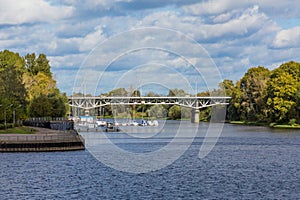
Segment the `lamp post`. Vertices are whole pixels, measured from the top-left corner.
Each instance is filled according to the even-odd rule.
[[[21,105],[19,105],[19,106],[13,109],[13,123],[15,127],[16,119],[16,109],[21,107]]]
[[[0,104],[0,107],[2,107],[2,104]]]
[[[6,114],[6,110],[12,106],[14,105],[12,104],[9,105],[9,106],[5,108],[5,128],[6,130],[7,123]]]

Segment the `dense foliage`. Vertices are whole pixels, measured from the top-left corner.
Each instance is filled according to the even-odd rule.
[[[227,95],[232,97],[229,105],[227,108],[227,119],[233,121],[240,121],[270,123],[293,124],[300,123],[300,63],[292,61],[284,64],[273,70],[271,70],[261,66],[249,68],[242,78],[235,83],[231,80],[224,80],[219,86],[224,90],[218,89],[211,92],[201,92],[196,95],[201,96],[219,95],[225,90]],[[11,122],[17,119],[24,119],[28,117],[60,117],[65,116],[68,108],[66,95],[60,93],[52,76],[50,64],[45,54],[41,54],[36,57],[35,53],[28,54],[23,57],[16,53],[5,50],[0,52],[0,123],[6,122]],[[102,114],[112,115],[118,113],[130,113],[131,117],[139,113],[143,116],[174,119],[190,117],[191,110],[187,108],[181,108],[176,105],[159,105],[155,106],[145,105],[134,105],[127,107],[122,106],[108,107],[104,109]],[[113,96],[141,96],[140,90],[131,89],[128,93],[125,88],[117,88],[104,95]],[[183,89],[170,89],[168,96],[185,96],[189,95]],[[209,120],[211,112],[211,107],[201,111],[200,116],[201,120]],[[151,91],[146,96],[160,96]],[[99,115],[99,111],[96,110],[89,114]]]
[[[66,115],[66,101],[67,99],[65,95],[60,93],[56,85],[56,81],[52,77],[49,62],[45,55],[41,53],[38,57],[33,53],[22,57],[17,53],[6,50],[0,52],[0,109],[1,113],[0,116],[0,122],[5,122],[3,121],[11,122],[18,119],[24,119],[28,117],[61,117]]]
[[[198,93],[197,96],[222,96],[224,95],[232,97],[230,103],[227,107],[227,120],[232,121],[240,121],[252,123],[265,123],[294,124],[300,124],[300,64],[292,61],[284,64],[273,70],[270,70],[261,66],[249,68],[242,78],[235,83],[231,80],[225,80],[220,84],[218,89],[210,92],[206,91]],[[105,107],[101,115],[113,115],[126,118],[129,112],[131,117],[137,116],[175,119],[190,118],[192,109],[179,107],[178,105],[157,105],[155,106],[147,105],[120,106]],[[140,91],[132,89],[130,93],[124,88],[117,88],[101,96],[141,96]],[[200,121],[206,121],[210,120],[212,108],[209,107],[200,111]],[[168,96],[191,96],[182,89],[175,88],[169,90]],[[149,91],[146,96],[153,97],[162,95]],[[100,112],[95,111],[93,114],[97,115]],[[79,95],[83,94],[74,94],[74,96]]]
[[[232,97],[231,103],[228,107],[227,116],[229,120],[233,120],[257,122],[269,123],[273,122],[278,123],[300,122],[300,64],[292,61],[283,64],[279,67],[271,71],[263,67],[256,67],[250,68],[240,80],[234,85],[232,81],[226,79],[222,84],[228,95]]]

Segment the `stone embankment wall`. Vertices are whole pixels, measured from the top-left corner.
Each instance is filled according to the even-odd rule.
[[[74,122],[66,120],[59,121],[55,121],[27,120],[29,121],[24,121],[24,125],[29,126],[36,130],[34,134],[0,134],[0,152],[29,152],[52,151],[62,151],[85,150],[84,139],[78,133],[74,128]]]

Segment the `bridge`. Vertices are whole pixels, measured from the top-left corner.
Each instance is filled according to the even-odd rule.
[[[219,96],[197,97],[188,97],[190,96],[182,97],[124,97],[106,97],[108,96],[90,97],[85,96],[83,97],[76,97],[70,96],[72,97],[68,97],[69,105],[74,108],[82,109],[86,111],[92,109],[94,109],[106,106],[127,105],[176,105],[184,107],[191,108],[192,110],[192,117],[191,119],[192,123],[199,123],[199,110],[205,108],[220,105],[228,105],[228,102],[231,97],[225,96]]]

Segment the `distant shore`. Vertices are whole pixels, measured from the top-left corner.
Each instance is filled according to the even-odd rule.
[[[84,144],[84,139],[74,130],[62,131],[36,127],[28,127],[33,130],[31,134],[9,133],[4,133],[0,134],[0,152],[35,152],[56,151],[66,151],[83,150],[85,149]]]
[[[228,123],[232,124],[239,125],[258,126],[266,126],[272,128],[289,129],[300,129],[300,125],[297,124],[297,125],[280,124],[278,124],[273,123],[269,124],[260,122],[254,122],[238,121],[231,121]]]

